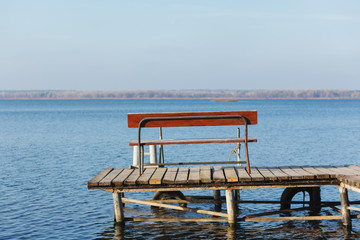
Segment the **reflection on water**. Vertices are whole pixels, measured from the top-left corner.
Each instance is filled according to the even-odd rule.
[[[325,220],[323,221],[289,221],[267,222],[239,222],[235,225],[231,227],[226,223],[200,222],[138,222],[128,221],[124,225],[115,223],[111,221],[104,223],[104,231],[98,234],[95,239],[191,239],[227,239],[231,240],[236,239],[359,239],[360,235],[359,228],[355,228],[351,231],[343,227],[341,220]],[[140,210],[138,205],[134,208],[128,205],[125,210],[126,215],[133,213],[162,218],[171,216],[176,217],[203,217],[203,215],[198,215],[191,213],[171,210],[160,208],[151,208],[151,211],[144,211]],[[301,211],[299,215],[311,215],[311,211]],[[241,205],[238,209],[241,210]],[[287,215],[292,217],[292,214]],[[357,225],[355,220],[354,225]]]
[[[314,225],[314,221],[308,222],[300,221],[296,223],[290,222],[263,223],[261,225],[257,224],[237,223],[234,227],[230,227],[226,224],[218,223],[197,223],[193,222],[187,223],[167,223],[161,222],[157,223],[151,222],[144,223],[136,222],[127,222],[126,225],[114,224],[110,222],[106,225],[105,230],[94,239],[116,239],[120,240],[125,239],[227,239],[231,240],[238,239],[360,239],[360,232],[343,230],[342,224],[335,221],[323,221]]]

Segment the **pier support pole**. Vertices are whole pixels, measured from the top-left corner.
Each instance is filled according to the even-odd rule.
[[[220,190],[215,190],[213,191],[214,197],[215,209],[216,211],[220,211],[221,209],[221,195]]]
[[[229,189],[226,189],[225,192],[226,198],[227,210],[228,218],[228,222],[231,227],[234,226],[235,226],[236,219],[235,208],[234,199],[234,195],[233,190]]]
[[[123,206],[122,202],[121,193],[117,192],[113,192],[114,211],[114,218],[115,222],[123,224],[125,223],[124,218]]]
[[[343,218],[343,224],[347,229],[351,229],[351,221],[350,210],[347,208],[349,207],[348,192],[346,188],[341,185],[340,184],[339,188],[341,204],[341,210]]]

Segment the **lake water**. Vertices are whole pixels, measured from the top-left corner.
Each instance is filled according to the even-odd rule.
[[[128,145],[128,140],[136,139],[137,129],[127,129],[127,113],[132,112],[218,111],[233,110],[258,110],[258,125],[249,125],[249,137],[258,137],[258,143],[249,143],[250,158],[252,166],[321,165],[333,165],[360,164],[360,100],[247,100],[235,102],[212,102],[208,100],[35,100],[18,101],[14,100],[1,100],[0,105],[0,206],[0,239],[266,239],[355,239],[360,238],[360,220],[353,220],[353,230],[348,236],[344,232],[341,221],[247,222],[238,223],[236,228],[229,228],[227,223],[171,223],[127,222],[125,227],[114,225],[112,195],[101,190],[87,190],[87,182],[101,170],[108,167],[127,167],[132,164],[132,150]],[[165,161],[218,160],[228,160],[233,144],[174,146],[165,148]],[[212,128],[213,127],[164,129],[164,137],[223,136],[236,136],[236,127]],[[279,200],[283,189],[241,190],[241,200]],[[149,207],[132,204],[126,204],[125,216],[160,216],[171,213],[164,210],[153,210]],[[278,204],[240,204],[239,209],[239,216],[266,211],[275,211],[280,208]],[[322,199],[326,201],[340,201],[337,187],[325,187],[321,189]],[[131,193],[129,197],[141,199],[150,199],[154,193]],[[323,208],[320,215],[339,214],[330,208]],[[157,130],[145,130],[143,136],[157,137]],[[176,213],[184,217],[199,217],[193,213]],[[351,193],[350,200],[358,200],[360,195]],[[203,207],[212,210],[214,204],[204,204]],[[310,213],[304,212],[292,213],[293,217]],[[211,192],[198,192],[197,194],[211,194]],[[183,192],[188,195],[195,192]]]

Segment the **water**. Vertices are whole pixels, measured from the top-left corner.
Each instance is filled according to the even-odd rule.
[[[128,145],[128,140],[136,138],[136,129],[127,129],[126,112],[206,111],[239,110],[258,110],[258,125],[249,126],[249,136],[258,137],[258,143],[249,143],[251,164],[255,166],[296,165],[329,165],[360,164],[360,100],[249,100],[236,102],[216,103],[205,100],[74,100],[11,101],[1,100],[0,105],[0,193],[0,239],[200,239],[355,239],[360,237],[359,220],[353,220],[353,231],[347,236],[343,230],[341,221],[249,222],[237,224],[236,228],[229,228],[226,223],[159,223],[127,222],[125,228],[113,224],[112,195],[101,190],[87,190],[87,181],[97,174],[101,169],[108,167],[127,167],[131,164],[132,150]],[[187,161],[204,159],[209,160],[227,159],[233,145],[212,145],[170,146],[165,148],[166,161],[173,159]],[[163,130],[165,137],[214,136],[237,136],[234,127],[216,128],[186,128],[181,131],[177,128]],[[279,200],[283,189],[241,190],[241,200]],[[163,210],[154,211],[149,207],[132,204],[126,204],[125,216],[161,216],[174,213]],[[279,205],[253,204],[239,205],[239,216],[261,212],[278,210]],[[324,187],[321,192],[323,201],[340,201],[336,187]],[[132,193],[127,196],[140,199],[151,198],[154,193]],[[334,209],[324,208],[320,214],[338,214]],[[143,132],[144,137],[159,134],[152,129]],[[176,213],[184,217],[200,217],[193,213]],[[350,193],[350,200],[358,200],[360,195]],[[203,204],[204,209],[214,210],[213,204]],[[303,211],[292,215],[305,215],[310,213]],[[198,194],[209,194],[209,192],[198,192]]]

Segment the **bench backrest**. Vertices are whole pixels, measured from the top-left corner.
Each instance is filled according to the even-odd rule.
[[[128,128],[138,128],[139,124],[143,119],[148,118],[171,118],[169,119],[152,121],[147,121],[143,122],[141,127],[177,127],[200,126],[211,126],[234,125],[244,125],[244,120],[240,118],[211,118],[215,117],[240,115],[246,118],[248,125],[252,125],[257,124],[257,111],[224,111],[202,112],[182,112],[160,113],[128,113]],[[174,117],[184,117],[184,119],[171,119]],[[185,119],[190,116],[190,119]]]

